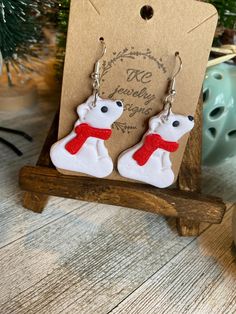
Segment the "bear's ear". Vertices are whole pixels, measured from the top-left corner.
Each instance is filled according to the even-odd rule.
[[[161,111],[158,116],[160,119],[161,120],[162,120],[164,116],[165,118],[168,114],[169,116],[173,115],[171,108],[170,110],[166,109],[165,109]]]
[[[173,114],[171,108],[168,110],[169,109],[165,109],[159,113],[158,118],[160,119],[161,123],[168,123],[169,121],[169,119],[172,115],[173,117]]]
[[[86,103],[82,104],[77,107],[77,113],[81,121],[85,121],[84,120],[87,114],[90,110],[90,108],[88,104]]]
[[[149,126],[150,131],[155,132],[156,130],[161,124],[162,123],[160,118],[158,116],[154,116],[154,117],[150,119]]]
[[[97,96],[97,100],[102,101],[103,100],[98,94]],[[93,98],[94,100],[94,97]]]
[[[91,109],[93,107],[94,99],[95,101],[95,97],[96,96],[92,95],[86,100],[85,104],[87,104]],[[97,100],[100,99],[98,95],[97,97]]]

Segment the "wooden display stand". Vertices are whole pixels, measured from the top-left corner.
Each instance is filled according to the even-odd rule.
[[[19,180],[21,188],[27,192],[24,193],[23,204],[24,207],[39,213],[43,210],[47,202],[49,195],[88,201],[134,208],[154,213],[176,218],[179,234],[185,236],[195,236],[199,234],[199,226],[201,222],[213,224],[221,223],[226,208],[223,202],[218,198],[209,196],[205,196],[200,193],[201,185],[200,174],[201,176],[201,140],[202,118],[202,102],[199,102],[198,108],[195,119],[196,123],[195,127],[190,136],[179,175],[176,189],[158,189],[144,184],[92,178],[91,177],[66,176],[61,174],[55,169],[50,160],[49,151],[52,144],[57,140],[58,122],[58,114],[55,118],[44,145],[36,166],[26,166],[21,169]]]

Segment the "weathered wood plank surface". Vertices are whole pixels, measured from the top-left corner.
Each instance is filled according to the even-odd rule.
[[[2,305],[0,310],[4,313],[58,313],[72,307],[68,313],[106,313],[130,293],[142,284],[146,279],[163,266],[188,244],[193,240],[189,238],[179,238],[173,224],[167,224],[164,218],[130,209],[99,205],[94,205],[89,209],[84,207],[84,212],[76,210],[30,233],[1,249],[0,254],[0,268],[2,272],[0,294]]]
[[[195,313],[200,314],[215,313],[219,314],[231,313],[235,313],[236,309],[236,250],[232,248],[231,223],[231,212],[228,212],[221,227],[214,225],[206,231],[189,245],[179,254],[165,265],[161,270],[148,279],[145,283],[123,302],[110,312],[115,314],[122,313],[137,313],[141,314],[162,313]]]
[[[22,192],[18,186],[18,174],[20,169],[26,164],[35,164],[42,147],[48,129],[55,113],[55,104],[47,102],[43,99],[33,108],[16,113],[8,112],[1,112],[1,126],[10,127],[23,130],[32,136],[34,140],[32,143],[19,136],[2,132],[1,136],[14,143],[17,147],[23,151],[24,155],[20,158],[5,146],[1,145],[0,189],[0,198],[1,202],[0,207],[0,247],[4,246],[31,231],[41,227],[42,225],[47,224],[68,212],[70,210],[64,204],[63,198],[51,198],[51,206],[56,209],[51,212],[45,212],[40,217],[22,208]],[[71,202],[71,210],[77,208],[86,203]]]
[[[206,191],[211,195],[220,196],[227,202],[231,202],[236,203],[236,157],[230,159],[222,164],[218,166],[212,167],[203,167],[203,193],[206,193]]]

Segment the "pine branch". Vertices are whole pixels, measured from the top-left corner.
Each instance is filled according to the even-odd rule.
[[[234,0],[210,0],[206,1],[214,5],[216,8],[219,14],[219,25],[224,27],[227,28],[233,29],[236,25],[236,1]]]
[[[37,53],[34,48],[38,43],[42,43],[43,34],[42,30],[45,23],[45,19],[46,13],[54,8],[57,3],[53,0],[0,0],[0,54],[3,60],[3,65],[5,64],[10,85],[12,84],[11,79],[11,68],[24,68],[24,62],[27,61],[27,56],[31,56],[38,57]]]

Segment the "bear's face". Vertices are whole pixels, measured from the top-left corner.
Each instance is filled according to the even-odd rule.
[[[111,128],[111,125],[122,115],[123,111],[123,104],[120,100],[115,101],[107,99],[106,100],[102,99],[99,97],[97,98],[96,105],[94,107],[93,104],[94,96],[91,96],[85,103],[77,107],[77,111],[81,122],[86,123],[93,127],[100,128]]]
[[[173,141],[177,142],[183,135],[191,131],[194,126],[194,118],[191,116],[186,116],[170,113],[168,120],[166,121],[163,119],[166,113],[164,113],[163,112],[159,115],[154,117],[150,120],[149,130],[150,132],[159,134],[162,138],[168,141]]]

